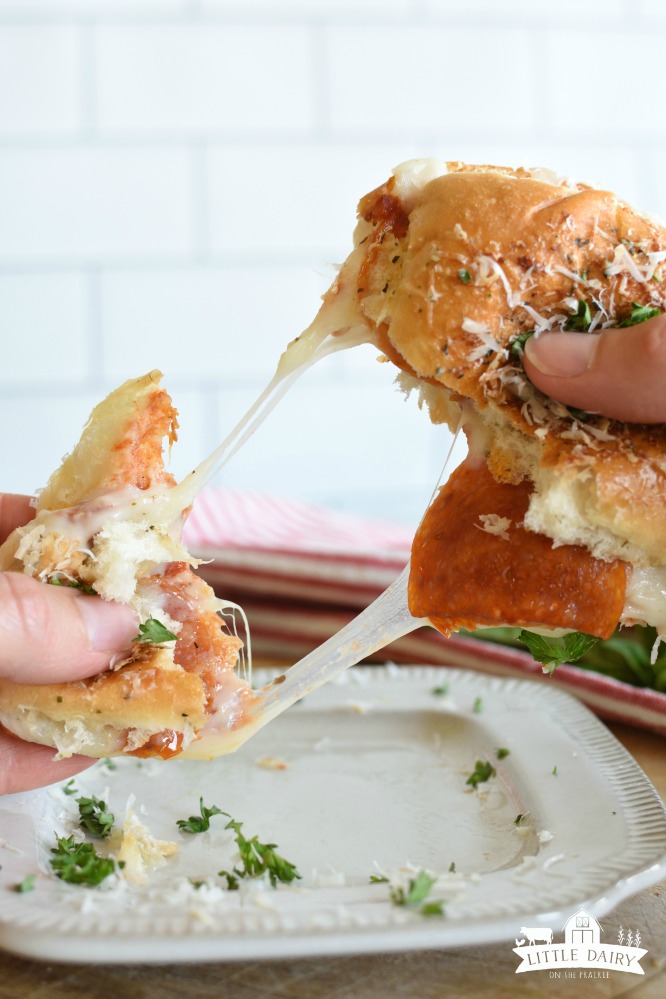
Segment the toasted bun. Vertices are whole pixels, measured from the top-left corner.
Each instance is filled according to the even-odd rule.
[[[358,305],[386,355],[404,371],[403,386],[418,387],[434,414],[455,429],[463,416],[472,448],[484,454],[495,480],[513,484],[529,478],[534,485],[524,525],[561,543],[582,544],[602,560],[618,558],[638,566],[666,566],[666,427],[626,424],[570,410],[538,392],[527,379],[522,366],[520,340],[523,334],[568,328],[582,301],[589,310],[591,333],[626,322],[635,303],[664,310],[666,229],[608,192],[560,180],[546,172],[452,163],[425,170],[422,162],[399,169],[387,183],[361,200],[355,244],[367,247],[359,276]]]
[[[192,570],[193,561],[181,543],[180,532],[185,513],[178,487],[163,466],[162,440],[175,441],[177,421],[169,396],[160,385],[159,371],[127,382],[94,409],[79,443],[41,491],[35,520],[12,533],[0,550],[0,569],[27,573],[43,582],[75,585],[134,607],[140,620],[154,618],[178,637],[163,644],[135,643],[124,659],[107,672],[86,680],[60,684],[26,685],[0,679],[0,723],[19,737],[56,748],[63,757],[77,752],[94,758],[121,754],[170,757],[199,742],[224,693],[236,697],[244,684],[235,676],[240,641],[226,632],[217,613],[219,604],[212,591]]]

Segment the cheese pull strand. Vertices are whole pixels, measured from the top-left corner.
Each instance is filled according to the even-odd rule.
[[[376,344],[375,332],[363,319],[359,311],[356,291],[358,271],[365,253],[363,246],[359,246],[350,254],[333,285],[325,295],[320,309],[314,320],[304,332],[290,343],[281,356],[275,373],[260,395],[218,447],[171,491],[183,509],[188,507],[205,484],[224,467],[257,430],[282,398],[304,372],[324,358],[335,353],[364,343]]]
[[[243,711],[239,714],[237,698],[226,699],[215,716],[214,725],[207,728],[205,741],[201,744],[194,743],[180,755],[184,758],[211,758],[235,751],[261,728],[292,705],[364,658],[414,630],[429,623],[426,619],[416,619],[409,611],[407,595],[409,563],[395,581],[365,610],[340,631],[266,686],[255,692],[244,703]]]

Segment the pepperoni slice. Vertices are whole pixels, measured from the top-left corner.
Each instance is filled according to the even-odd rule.
[[[521,527],[532,486],[527,480],[517,485],[496,482],[486,466],[467,459],[451,476],[426,513],[413,542],[409,588],[409,608],[416,617],[427,617],[445,636],[460,628],[494,627],[502,624],[526,627],[565,628],[608,639],[617,625],[625,602],[626,564],[620,561],[607,562],[593,557],[585,547],[574,545],[553,546],[551,539]]]

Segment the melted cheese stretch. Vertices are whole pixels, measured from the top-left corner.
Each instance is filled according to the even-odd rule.
[[[361,344],[375,342],[372,330],[364,321],[359,311],[356,296],[357,276],[366,251],[358,245],[344,264],[332,289],[327,292],[322,306],[314,321],[301,335],[291,342],[281,356],[275,375],[253,405],[216,450],[195,469],[177,488],[191,491],[191,500],[207,481],[228,462],[260,426],[283,396],[307,369],[326,356]]]
[[[222,468],[249,439],[303,372],[321,359],[335,352],[373,341],[373,332],[360,315],[355,298],[358,270],[364,256],[364,247],[359,247],[351,254],[313,322],[283,353],[274,376],[252,406],[218,447],[187,476],[175,485],[163,484],[149,490],[127,487],[98,497],[71,509],[41,510],[25,530],[18,556],[29,568],[32,548],[36,549],[45,534],[55,533],[76,544],[86,544],[91,538],[103,536],[108,545],[116,548],[119,562],[132,561],[132,549],[136,549],[138,561],[184,561],[197,565],[181,543],[183,512],[190,507],[198,493],[214,474]],[[108,599],[125,599],[124,595],[109,592],[101,594]],[[151,542],[150,554],[145,548],[147,536]]]
[[[128,489],[101,497],[72,511],[42,511],[34,523],[69,538],[90,538],[111,522],[135,523],[138,527],[161,525],[179,545],[182,511],[190,506],[201,489],[251,437],[294,383],[309,367],[330,354],[362,344],[374,342],[374,334],[360,313],[356,294],[358,273],[365,256],[364,237],[371,233],[371,225],[360,222],[355,235],[355,247],[343,266],[333,287],[326,293],[322,306],[312,324],[284,350],[272,379],[247,412],[217,448],[177,485],[148,490]],[[446,164],[436,159],[410,160],[395,171],[397,192],[406,205],[412,203],[420,190],[431,180],[446,173]]]

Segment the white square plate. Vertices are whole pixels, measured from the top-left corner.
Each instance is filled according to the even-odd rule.
[[[449,668],[357,667],[287,711],[233,755],[213,762],[118,760],[112,770],[102,762],[74,780],[80,794],[104,797],[120,823],[131,796],[138,816],[156,838],[178,841],[180,851],[138,888],[114,876],[97,889],[65,885],[49,872],[49,856],[56,837],[77,830],[78,806],[60,787],[0,798],[0,891],[0,946],[21,955],[80,962],[167,962],[302,956],[443,947],[513,939],[523,926],[563,922],[578,906],[601,917],[623,899],[666,877],[666,812],[656,792],[632,758],[585,707],[548,683],[496,678]],[[274,889],[263,882],[244,882],[241,891],[227,891],[217,872],[236,863],[235,844],[222,816],[212,818],[210,831],[191,837],[178,832],[176,820],[198,813],[199,796],[243,822],[243,832],[277,844],[279,852],[297,865],[303,879]],[[369,884],[371,874],[408,875],[423,868],[439,876],[431,897],[445,902],[445,915],[428,917],[390,902],[388,884]],[[492,762],[497,775],[473,790],[465,782],[479,760]],[[38,873],[33,892],[21,894],[6,890],[30,873]],[[432,692],[446,682],[447,694]],[[510,753],[498,760],[500,746]]]

